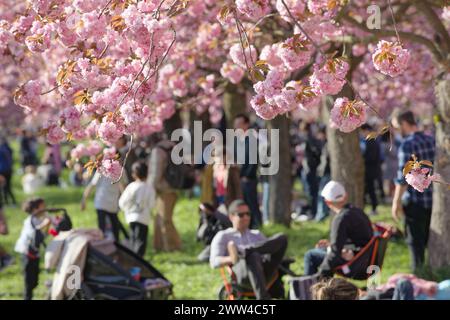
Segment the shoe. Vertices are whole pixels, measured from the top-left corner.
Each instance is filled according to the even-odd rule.
[[[369,214],[370,216],[374,216],[378,215],[378,214],[377,210],[372,210]]]
[[[239,258],[238,250],[234,242],[233,241],[229,241],[231,242],[228,242],[227,248],[230,256],[232,260],[233,265],[234,265],[238,262]]]

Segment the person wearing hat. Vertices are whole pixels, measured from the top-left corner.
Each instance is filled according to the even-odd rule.
[[[373,235],[372,225],[366,214],[360,209],[348,204],[348,195],[342,184],[336,181],[330,181],[324,188],[321,195],[324,199],[326,204],[335,215],[331,223],[330,240],[320,240],[316,245],[315,249],[310,250],[305,254],[304,261],[305,275],[311,275],[318,274],[325,277],[332,276],[334,269],[352,259],[357,252],[369,242]]]
[[[271,279],[277,270],[283,258],[287,248],[287,237],[282,234],[277,234],[267,239],[259,230],[249,230],[251,213],[247,204],[242,200],[235,200],[230,205],[228,209],[229,217],[232,223],[232,227],[218,232],[214,238],[211,244],[210,264],[212,268],[218,268],[227,265],[232,266],[237,278],[239,284],[249,281],[253,289],[258,300],[265,300],[271,298],[266,287],[267,279]]]

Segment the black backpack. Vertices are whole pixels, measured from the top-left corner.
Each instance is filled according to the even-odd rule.
[[[195,176],[195,170],[194,166],[185,163],[177,164],[173,163],[171,158],[171,154],[172,148],[166,148],[158,146],[167,153],[168,157],[168,163],[166,169],[164,173],[164,177],[171,187],[175,189],[190,189],[194,186],[196,181]]]

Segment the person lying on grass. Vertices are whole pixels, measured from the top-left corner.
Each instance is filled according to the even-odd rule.
[[[366,214],[360,209],[356,208],[347,202],[348,195],[344,187],[338,182],[334,181],[330,181],[324,188],[321,194],[330,210],[335,213],[331,226],[330,240],[321,240],[316,244],[316,248],[308,251],[304,257],[304,263],[305,275],[312,275],[317,274],[323,277],[332,277],[334,269],[352,259],[354,255],[370,241],[373,235],[372,225]]]
[[[251,214],[249,208],[243,200],[235,200],[230,205],[228,209],[229,217],[232,223],[232,227],[225,230],[219,231],[213,239],[211,246],[210,264],[212,268],[217,268],[228,265],[232,267],[237,277],[238,283],[241,284],[249,280],[257,299],[264,300],[271,298],[266,286],[268,280],[272,278],[276,272],[283,258],[287,248],[287,237],[282,234],[277,234],[267,239],[259,230],[249,230]]]

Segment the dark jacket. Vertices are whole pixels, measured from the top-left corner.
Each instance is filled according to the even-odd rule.
[[[366,214],[360,209],[347,204],[334,218],[331,225],[330,242],[331,251],[327,255],[324,260],[319,269],[321,274],[325,276],[329,276],[333,274],[332,270],[346,262],[341,256],[341,252],[344,247],[348,247],[355,251],[359,251],[363,247],[369,242],[373,235],[373,230],[371,222]]]

